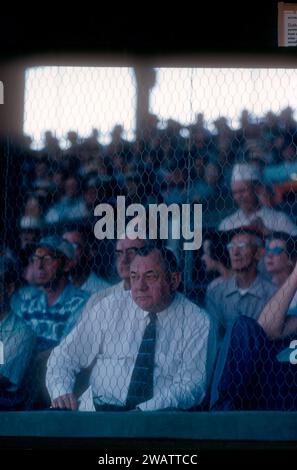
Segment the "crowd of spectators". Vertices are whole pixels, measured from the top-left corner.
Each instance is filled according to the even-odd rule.
[[[7,294],[0,319],[0,341],[4,335],[9,316],[14,315],[17,340],[33,331],[35,337],[32,351],[27,347],[25,356],[35,355],[38,360],[34,365],[43,381],[36,392],[35,407],[48,405],[45,386],[46,362],[53,348],[58,346],[78,322],[82,311],[88,308],[90,296],[97,295],[97,302],[114,293],[111,287],[120,278],[125,279],[114,266],[114,241],[97,241],[94,235],[94,207],[105,202],[116,208],[117,196],[126,196],[126,206],[136,202],[147,208],[152,203],[178,204],[201,203],[203,210],[203,248],[192,254],[189,262],[179,243],[169,239],[166,245],[172,249],[181,265],[182,281],[178,288],[196,304],[202,304],[211,318],[219,324],[219,339],[225,349],[232,348],[232,339],[241,317],[252,319],[258,327],[269,333],[266,307],[294,272],[296,262],[297,210],[296,188],[297,160],[297,126],[292,109],[288,107],[278,114],[270,112],[261,119],[253,119],[246,109],[242,112],[239,129],[234,130],[223,116],[214,121],[214,132],[208,129],[200,112],[194,124],[185,126],[169,118],[165,128],[160,127],[156,116],[149,114],[133,142],[125,140],[123,126],[117,125],[112,129],[110,144],[102,145],[98,131],[94,129],[89,137],[83,139],[74,131],[68,131],[66,149],[62,149],[58,140],[49,130],[45,134],[44,148],[33,151],[31,138],[3,139],[0,156],[5,162],[4,183],[5,187],[3,237],[1,248],[3,288]],[[9,400],[14,410],[24,402],[24,396],[14,398],[15,389],[22,384],[24,371],[15,375],[0,367],[0,387],[5,389],[4,410]],[[220,393],[226,393],[226,383],[221,392],[222,374],[234,374],[222,367],[215,374],[217,401],[226,404]],[[294,288],[285,310],[294,315]],[[5,279],[9,270],[15,274],[11,279]],[[232,323],[232,334],[227,334]]]

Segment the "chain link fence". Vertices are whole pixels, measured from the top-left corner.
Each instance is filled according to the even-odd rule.
[[[297,126],[294,100],[297,78],[296,70],[202,69],[157,69],[155,86],[151,90],[150,108],[136,127],[136,82],[132,69],[117,69],[117,76],[107,68],[92,68],[91,72],[74,67],[47,67],[28,70],[27,74],[24,131],[30,133],[14,139],[3,136],[1,146],[5,184],[3,191],[4,222],[1,250],[0,385],[0,410],[46,409],[117,410],[218,410],[267,409],[296,410],[296,356],[295,352],[297,271],[296,265],[297,207],[296,191],[297,171]],[[95,236],[98,220],[102,234],[111,227],[115,230],[111,239]],[[143,219],[152,208],[162,205],[170,210]],[[189,233],[201,246],[185,251]],[[202,222],[195,217],[195,206],[202,204]],[[157,237],[151,237],[150,223],[157,225]],[[160,237],[165,223],[169,225],[168,236]],[[125,204],[124,219],[120,213],[121,196]],[[147,238],[137,236],[140,225]]]

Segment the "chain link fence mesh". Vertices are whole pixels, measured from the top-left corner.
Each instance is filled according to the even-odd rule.
[[[136,82],[132,69],[118,69],[118,76],[107,68],[92,68],[90,72],[73,67],[45,67],[27,71],[24,131],[32,134],[13,139],[4,136],[1,142],[1,157],[4,162],[4,220],[1,250],[0,409],[7,410],[57,408],[112,410],[139,409],[143,410],[174,409],[190,410],[229,409],[296,409],[296,357],[295,352],[297,271],[296,264],[296,236],[297,124],[294,118],[297,75],[295,70],[203,69],[157,69],[155,86],[151,91],[151,109],[136,127]],[[97,239],[94,232],[96,222],[95,207],[107,203],[111,209],[105,223],[117,222],[119,196],[125,197],[125,208],[136,203],[148,213],[152,204],[174,205],[178,217],[169,211],[169,235],[167,240],[116,239]],[[188,223],[190,229],[202,232],[202,247],[184,251],[185,234],[181,229]],[[202,204],[202,226],[195,225],[194,204]],[[180,219],[182,205],[190,206],[191,221]],[[162,215],[158,220],[159,229],[165,221]],[[173,237],[177,228],[184,236]]]

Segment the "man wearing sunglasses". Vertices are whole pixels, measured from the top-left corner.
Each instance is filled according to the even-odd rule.
[[[295,248],[295,238],[283,232],[273,232],[266,242],[265,253],[265,264],[267,272],[271,275],[271,280],[277,287],[281,287],[291,273],[296,263],[297,255]]]

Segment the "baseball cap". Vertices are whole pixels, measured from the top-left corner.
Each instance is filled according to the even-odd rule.
[[[75,253],[75,249],[73,245],[71,243],[64,239],[60,236],[56,235],[51,235],[53,236],[49,236],[41,238],[39,242],[36,243],[36,247],[44,247],[61,253],[67,258],[70,260],[74,259]]]

